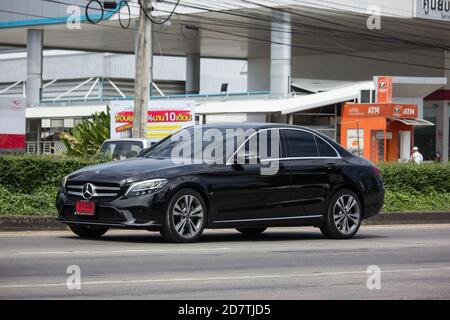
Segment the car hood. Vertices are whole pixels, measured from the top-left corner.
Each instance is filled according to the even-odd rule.
[[[125,184],[143,180],[161,177],[165,169],[176,168],[174,167],[180,168],[170,159],[160,159],[138,158],[134,158],[132,159],[101,164],[84,168],[75,172],[69,176],[69,181],[76,181],[85,182],[89,181],[96,182],[114,183]]]

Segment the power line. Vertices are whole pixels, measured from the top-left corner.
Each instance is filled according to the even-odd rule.
[[[404,64],[414,66],[434,69],[445,70],[449,70],[446,68],[430,65],[413,63],[409,62],[392,60],[384,58],[379,58],[366,56],[357,54],[345,53],[332,50],[320,49],[316,47],[303,46],[293,44],[292,47],[306,49],[318,52],[328,53],[340,55],[360,58],[369,60],[380,61],[390,63]],[[206,31],[228,35],[234,37],[244,38],[248,40],[252,40],[257,42],[274,43],[270,40],[264,39],[256,37],[251,37],[240,34],[222,31],[215,29],[208,29],[204,27],[198,27]],[[212,37],[208,38],[219,40],[232,41],[232,39],[227,39]],[[57,2],[61,3],[61,1],[49,0],[40,0],[42,1],[53,2]],[[201,9],[201,6],[196,8]],[[106,27],[112,27],[110,26],[103,26]],[[179,4],[183,6],[185,4]],[[179,23],[177,20],[175,23]],[[101,26],[100,24],[95,26]],[[181,25],[185,25],[184,23]],[[283,43],[280,44],[283,45]]]
[[[141,0],[137,0],[137,1],[142,12],[143,12],[147,19],[149,19],[152,23],[157,24],[163,25],[164,24],[170,20],[175,12],[180,2],[180,0],[177,0],[172,11],[170,12],[169,16],[162,20],[163,21],[158,21],[154,20],[155,18],[148,14],[141,2]],[[153,8],[150,9],[153,10]]]
[[[228,12],[218,12],[218,13],[238,16],[241,17],[251,18],[261,20],[265,22],[271,22],[273,18],[263,15],[263,18],[259,17],[255,17],[247,15],[239,14]],[[378,36],[371,33],[370,34],[358,32],[352,32],[347,34],[358,36],[369,36],[368,41],[371,37],[376,40],[380,39],[392,41],[393,40],[389,38],[384,36]],[[336,29],[314,26],[306,24],[299,24],[300,26],[315,27],[315,29],[321,29],[325,32],[333,32],[335,37],[346,38],[341,35],[336,36]],[[412,46],[416,46],[429,47],[429,44],[425,43],[421,43],[399,39],[402,43],[407,44]],[[190,8],[194,8],[200,10],[208,10],[212,13],[211,9],[206,9],[203,7],[196,6],[183,4],[179,4],[179,2],[175,3],[175,5],[179,5]],[[64,4],[69,4],[64,2],[55,0],[41,0],[44,1],[57,3]],[[309,19],[313,19],[315,18],[304,15],[297,14]],[[247,24],[247,26],[252,27],[256,30],[255,24]],[[197,18],[204,19],[204,17],[194,16]],[[263,28],[261,25],[257,25],[257,28]],[[354,26],[348,26],[354,31]],[[447,49],[447,47],[443,48],[437,47],[437,49]],[[363,38],[359,38],[358,41],[363,41]],[[289,31],[294,34],[297,31]],[[428,56],[430,55],[418,54],[424,56]],[[293,24],[298,24],[295,20]],[[173,11],[167,13],[173,14]],[[272,31],[275,29],[271,28],[270,31]],[[188,16],[188,13],[183,15]],[[328,21],[324,22],[332,23]],[[280,32],[284,32],[281,29]],[[166,2],[170,3],[169,1]],[[214,3],[217,4],[217,2]],[[232,26],[235,27],[235,25]]]
[[[348,33],[358,36],[367,36],[371,38],[377,39],[390,40],[395,40],[403,42],[403,43],[417,46],[421,45],[424,47],[431,47],[428,43],[422,43],[415,41],[410,41],[398,38],[374,34],[374,32],[358,32],[352,31]],[[258,16],[246,14],[236,14],[232,12],[218,12],[216,13],[227,15],[237,16],[245,18],[256,19],[265,22],[270,23],[273,21],[273,17],[269,17],[261,14]],[[355,30],[355,26],[347,26],[343,24],[339,24],[335,22],[331,22],[326,20],[308,16],[303,14],[297,13],[293,13],[289,11],[284,11],[293,15],[297,15],[303,18],[318,21],[332,25],[334,27],[344,27],[351,30]],[[200,10],[202,7],[192,5],[180,4],[186,7]],[[306,24],[299,23],[294,19],[288,23],[301,26]],[[336,31],[336,29],[316,26],[311,27],[326,29],[330,31]],[[259,6],[250,1],[240,0],[246,2],[250,3]],[[277,19],[281,22],[288,22],[281,19]],[[217,12],[210,10],[212,9],[207,9],[208,12]],[[271,7],[267,8],[271,10],[276,10]],[[239,8],[245,9],[249,9],[241,7]],[[442,49],[440,46],[436,48]],[[341,30],[345,33],[347,31]],[[445,49],[449,49],[446,46]]]
[[[381,62],[401,64],[406,65],[433,69],[444,70],[450,70],[450,68],[443,67],[433,66],[422,64],[411,63],[403,61],[389,60],[389,59],[364,56],[355,54],[345,53],[340,52],[336,51],[323,49],[313,48],[305,46],[292,44],[289,45],[281,42],[271,41],[271,43],[276,44],[289,46],[293,48],[300,48],[329,54],[333,54],[351,57],[377,61]],[[234,36],[239,37],[245,37],[239,34],[235,34],[222,31],[219,31],[211,29],[207,29],[203,27],[199,28],[212,32],[223,33]],[[255,40],[263,42],[267,42],[267,40],[254,37],[247,37]]]

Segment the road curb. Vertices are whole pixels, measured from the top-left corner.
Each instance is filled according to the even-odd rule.
[[[363,225],[386,225],[409,224],[450,224],[450,212],[421,212],[415,213],[410,212],[406,213],[384,213],[364,221]],[[36,216],[7,216],[5,217],[0,217],[0,232],[13,231],[62,231],[67,230],[66,226],[56,221],[55,217],[50,217],[46,216],[42,217]]]
[[[364,225],[384,225],[407,224],[446,224],[450,223],[450,212],[394,212],[390,213],[384,213],[368,219],[363,222]]]
[[[66,226],[56,221],[56,217],[50,217],[46,216],[42,217],[38,216],[8,216],[4,217],[0,217],[0,232],[11,231],[60,231],[68,229]]]

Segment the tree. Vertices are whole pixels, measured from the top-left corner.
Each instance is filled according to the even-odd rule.
[[[61,134],[61,139],[67,149],[66,154],[69,156],[80,156],[93,155],[97,154],[103,142],[110,137],[110,111],[108,107],[107,112],[95,113],[92,119],[86,119],[76,126],[68,131]]]

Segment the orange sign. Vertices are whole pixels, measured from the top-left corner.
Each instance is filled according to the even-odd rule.
[[[393,82],[392,77],[386,76],[381,76],[378,78],[377,97],[377,102],[380,103],[391,103],[392,101]]]
[[[418,116],[418,106],[414,104],[394,104],[390,103],[368,104],[362,104],[346,103],[343,108],[343,117],[357,118],[368,117],[384,117],[388,118],[390,117],[397,118],[416,119]]]

